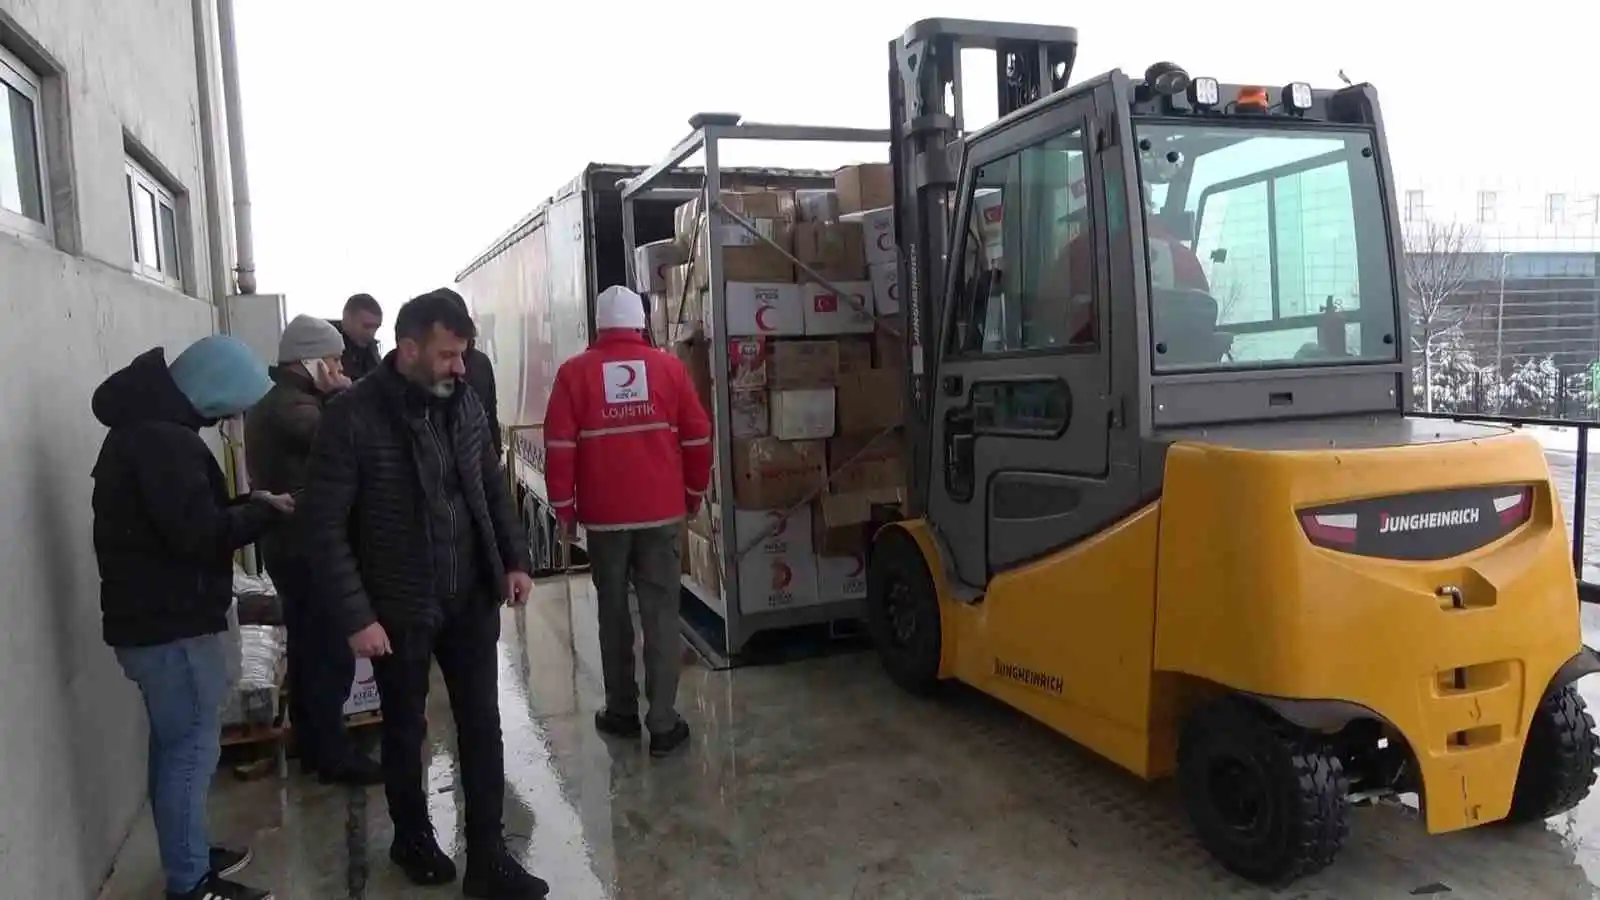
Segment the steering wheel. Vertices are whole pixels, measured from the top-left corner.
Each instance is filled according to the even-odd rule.
[[[1212,364],[1220,362],[1231,349],[1234,337],[1232,333],[1218,330],[1219,303],[1209,293],[1196,289],[1153,287],[1151,307],[1152,332],[1156,352],[1162,362],[1173,365]]]

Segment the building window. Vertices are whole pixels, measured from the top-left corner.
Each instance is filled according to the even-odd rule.
[[[1424,192],[1420,190],[1407,190],[1405,196],[1405,221],[1418,222],[1425,220],[1426,215],[1424,196]]]
[[[1546,195],[1545,202],[1545,219],[1547,224],[1559,224],[1564,222],[1566,217],[1566,195],[1562,193],[1551,193]]]
[[[134,270],[139,274],[176,288],[182,289],[181,259],[177,210],[179,206],[174,193],[135,162],[128,160],[125,164],[125,182],[128,198]]]
[[[1493,223],[1495,219],[1497,200],[1497,194],[1493,191],[1478,191],[1478,201],[1477,222],[1484,224]]]
[[[50,236],[48,212],[44,189],[46,183],[45,160],[42,144],[40,81],[37,75],[6,51],[0,48],[0,226],[46,238]]]

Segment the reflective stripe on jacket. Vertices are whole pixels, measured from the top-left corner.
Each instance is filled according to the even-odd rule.
[[[697,510],[707,488],[712,460],[711,425],[686,368],[678,358],[648,345],[638,332],[603,330],[591,348],[568,360],[558,370],[545,418],[546,480],[551,504],[562,521],[578,521],[591,530],[637,529],[670,524]]]

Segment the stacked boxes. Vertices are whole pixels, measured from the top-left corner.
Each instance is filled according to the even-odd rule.
[[[881,303],[899,309],[891,272],[882,289],[876,289],[871,261],[886,257],[858,214],[893,204],[888,166],[852,166],[836,173],[836,190],[723,192],[721,201],[798,261],[799,265],[725,216],[707,215],[695,202],[680,207],[673,250],[651,250],[650,286],[697,296],[698,321],[668,321],[664,330],[689,366],[709,410],[714,383],[726,379],[731,434],[716,437],[726,443],[733,487],[733,547],[753,545],[736,566],[722,567],[720,505],[715,494],[686,528],[685,571],[714,594],[731,571],[738,580],[742,612],[753,613],[865,597],[864,554],[870,520],[904,499],[905,469],[894,435],[872,443],[872,438],[901,422],[902,368],[897,339],[877,331],[874,317]],[[725,331],[718,333],[703,291],[708,287],[706,245],[714,239],[722,248]],[[725,341],[729,363],[726,373],[713,373],[709,340]],[[887,262],[895,268],[892,216],[879,216],[888,225]],[[814,494],[819,496],[790,516],[782,514]],[[839,468],[866,447],[855,465]]]

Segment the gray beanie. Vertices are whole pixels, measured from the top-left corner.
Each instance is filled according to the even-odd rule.
[[[287,324],[280,339],[278,358],[279,363],[299,362],[304,360],[337,357],[343,354],[345,344],[342,335],[331,323],[320,318],[302,314],[297,316]]]

